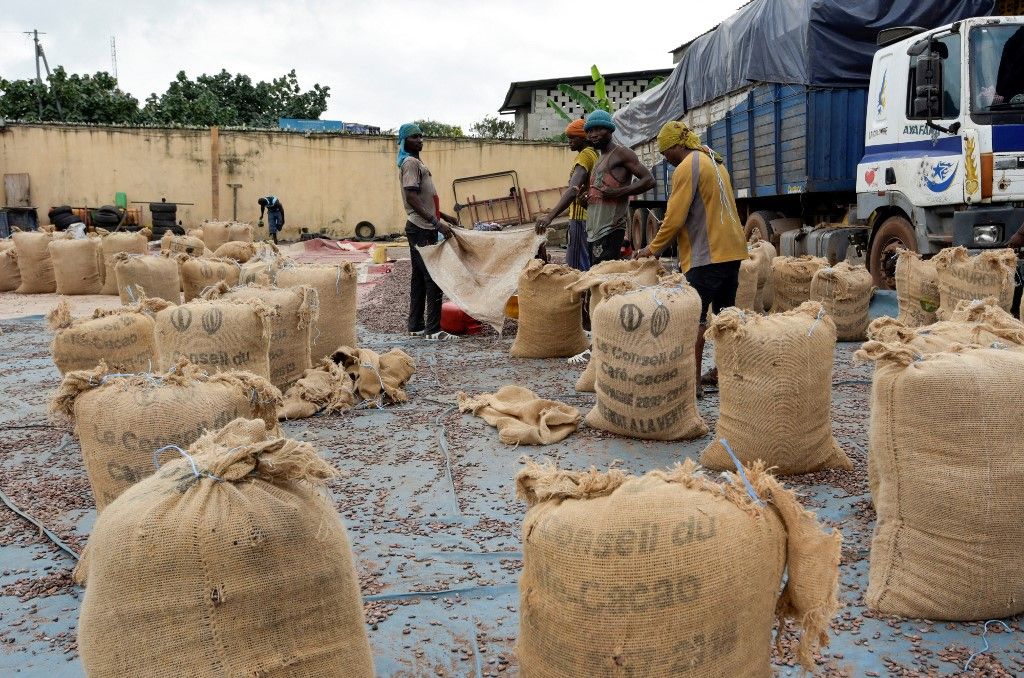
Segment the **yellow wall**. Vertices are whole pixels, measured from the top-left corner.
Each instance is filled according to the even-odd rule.
[[[401,232],[405,222],[395,162],[395,138],[300,134],[272,131],[161,129],[10,124],[0,128],[0,173],[29,173],[32,204],[38,207],[41,224],[48,221],[46,213],[51,205],[94,206],[113,203],[115,191],[127,192],[129,201],[169,200],[196,204],[178,207],[178,219],[193,226],[206,219],[232,217],[232,183],[243,184],[238,191],[238,220],[255,222],[259,214],[256,198],[273,193],[285,205],[288,231],[306,226],[311,232],[325,228],[335,235],[352,235],[356,222],[371,221],[380,233]],[[521,188],[530,191],[566,185],[573,155],[566,146],[516,141],[452,140],[426,139],[422,158],[432,171],[444,212],[452,213],[455,200],[451,182],[456,178],[516,169]],[[486,182],[460,190],[459,199],[464,202],[469,191],[479,199],[503,196],[485,194],[498,189]],[[214,173],[220,208],[214,208]],[[213,173],[214,136],[219,160]],[[143,206],[143,224],[151,223],[148,209]]]

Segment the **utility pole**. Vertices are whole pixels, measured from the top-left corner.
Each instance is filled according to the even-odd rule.
[[[110,40],[111,53],[112,67],[112,74],[116,82],[118,76],[117,73],[117,66],[116,43],[116,37],[111,35]]]
[[[42,46],[39,40],[39,35],[46,35],[36,30],[24,33],[32,36],[34,41],[37,91],[37,100],[39,108],[39,116],[42,121],[43,114],[42,92],[44,88],[41,78],[40,65],[41,59],[49,79],[52,75]],[[54,99],[61,121],[64,118],[58,95],[54,94]]]

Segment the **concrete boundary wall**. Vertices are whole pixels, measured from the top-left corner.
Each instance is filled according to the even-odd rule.
[[[95,206],[113,203],[115,192],[126,192],[129,201],[165,199],[196,204],[179,207],[178,218],[188,225],[197,225],[205,219],[231,219],[234,207],[234,184],[242,184],[237,191],[237,219],[255,222],[259,214],[257,198],[271,193],[279,197],[285,207],[289,232],[304,226],[312,231],[327,229],[336,236],[350,236],[359,221],[373,222],[379,233],[396,233],[404,228],[405,216],[400,197],[395,138],[340,135],[315,135],[269,130],[185,129],[98,127],[8,123],[0,128],[0,174],[29,173],[32,204],[39,208],[40,223],[48,223],[46,213],[52,205]],[[451,213],[455,202],[451,183],[456,178],[512,170],[517,171],[521,188],[530,191],[566,185],[573,156],[565,145],[517,141],[426,139],[422,158],[432,170],[443,211]],[[149,212],[143,205],[143,224],[151,223]],[[506,197],[477,194],[477,199]]]

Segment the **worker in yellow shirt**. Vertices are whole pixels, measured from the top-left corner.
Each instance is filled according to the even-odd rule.
[[[698,135],[681,121],[672,121],[662,127],[657,138],[659,150],[668,162],[676,168],[673,174],[671,191],[663,221],[653,242],[636,253],[634,257],[658,256],[673,240],[677,241],[680,268],[700,296],[702,306],[699,332],[695,348],[697,396],[703,396],[701,371],[708,306],[716,313],[735,304],[740,264],[748,255],[743,229],[740,222],[729,175],[717,153],[701,143]]]

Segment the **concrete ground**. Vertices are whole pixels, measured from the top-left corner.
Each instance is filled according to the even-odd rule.
[[[513,479],[525,454],[573,468],[606,468],[615,460],[637,474],[698,456],[712,436],[684,443],[660,443],[618,438],[584,426],[562,443],[544,448],[515,448],[499,443],[496,432],[481,420],[455,411],[457,392],[490,392],[510,382],[526,386],[542,396],[574,404],[585,414],[594,403],[594,394],[577,394],[572,387],[580,371],[561,360],[524,360],[508,357],[511,338],[479,336],[441,345],[361,330],[360,343],[379,351],[401,346],[418,361],[408,403],[382,410],[367,409],[285,423],[286,434],[310,441],[334,466],[350,475],[331,483],[336,505],[348,529],[360,575],[370,639],[379,676],[518,676],[513,648],[518,628],[517,580],[522,560],[519,531],[525,508],[514,496]],[[871,367],[852,363],[853,343],[836,348],[832,414],[835,435],[857,466],[854,472],[828,472],[786,480],[821,519],[843,531],[842,596],[845,606],[832,626],[832,644],[820,654],[818,676],[1012,676],[1024,673],[1024,641],[1019,618],[1007,619],[1012,633],[993,623],[983,640],[981,623],[950,623],[880,618],[866,611],[863,603],[874,514],[870,506],[865,472]],[[39,315],[0,321],[5,356],[0,375],[0,488],[18,507],[35,517],[76,553],[84,546],[95,517],[78,445],[69,428],[46,417],[46,403],[60,379],[49,355],[49,336]],[[84,676],[76,648],[77,613],[84,591],[69,580],[75,560],[0,503],[0,676]],[[717,416],[717,395],[702,400],[699,409],[712,429]],[[775,658],[778,676],[799,675],[785,654]],[[990,650],[976,658],[969,674],[962,670],[969,656],[987,644]]]

